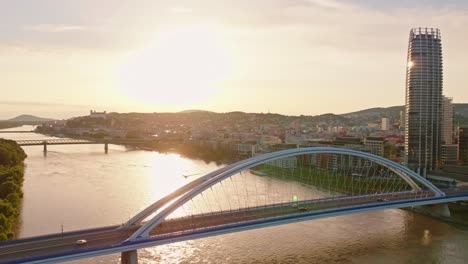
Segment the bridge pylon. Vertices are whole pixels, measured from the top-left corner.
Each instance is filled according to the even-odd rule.
[[[125,251],[121,253],[121,264],[138,264],[138,257],[137,250],[132,250],[130,251]]]

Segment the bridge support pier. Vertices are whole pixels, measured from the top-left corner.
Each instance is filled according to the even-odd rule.
[[[126,251],[121,253],[121,264],[138,264],[138,259],[137,250],[132,250],[130,251]]]
[[[441,204],[426,205],[413,207],[413,210],[419,213],[437,218],[450,218],[451,214],[447,203],[439,203]]]
[[[451,215],[449,208],[447,203],[443,203],[441,204],[436,204],[431,207],[431,210],[435,213],[442,216],[446,217],[450,217]]]
[[[104,148],[106,154],[108,154],[108,143],[105,143]]]

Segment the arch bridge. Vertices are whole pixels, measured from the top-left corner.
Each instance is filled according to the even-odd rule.
[[[137,249],[180,241],[258,228],[314,219],[393,208],[398,208],[432,204],[440,204],[453,201],[468,200],[468,188],[462,187],[441,190],[424,178],[400,164],[372,154],[346,149],[326,147],[315,147],[285,150],[253,157],[224,167],[196,179],[150,205],[123,225],[106,227],[16,240],[0,244],[0,261],[7,260],[16,263],[27,260],[33,263],[47,263],[51,261],[64,261],[113,253],[122,252],[122,263],[137,263]],[[88,244],[78,247],[74,244],[77,239],[86,239]]]

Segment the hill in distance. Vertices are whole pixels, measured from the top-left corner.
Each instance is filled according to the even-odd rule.
[[[341,114],[341,116],[352,119],[357,123],[363,124],[373,122],[380,122],[381,117],[387,117],[394,121],[399,120],[400,116],[400,111],[405,111],[405,106],[403,105],[401,106],[395,106],[384,108],[379,107],[362,110],[345,114]],[[453,103],[454,111],[455,124],[466,125],[468,124],[468,104],[464,103]]]
[[[400,111],[404,112],[406,110],[404,104],[399,106],[383,107],[376,107],[338,115],[336,114],[330,113],[312,116],[301,116],[310,121],[317,122],[321,122],[338,125],[366,125],[369,123],[381,123],[381,118],[385,117],[389,118],[391,122],[398,122],[400,119]],[[454,121],[456,125],[468,125],[468,104],[464,103],[454,103]],[[178,113],[205,115],[203,114],[223,114],[214,112],[202,110],[185,110]],[[231,117],[238,115],[258,115],[258,113],[246,113],[238,111],[223,113]],[[271,116],[288,117],[280,114],[264,114],[267,116]],[[289,116],[293,118],[295,116]]]
[[[184,110],[176,113],[215,113],[215,112],[203,110],[193,109],[189,110]]]
[[[52,121],[55,119],[48,118],[44,118],[31,115],[22,115],[15,117],[7,120],[7,121],[12,122],[43,122]]]

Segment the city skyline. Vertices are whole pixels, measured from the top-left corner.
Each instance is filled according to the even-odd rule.
[[[140,6],[134,6],[129,2],[119,2],[113,10],[104,9],[105,3],[83,2],[64,5],[61,1],[45,1],[40,4],[2,3],[1,14],[6,22],[1,26],[0,69],[7,73],[3,79],[4,98],[19,103],[35,102],[52,113],[66,108],[73,112],[92,109],[126,112],[174,112],[190,109],[198,109],[219,112],[239,111],[250,112],[269,112],[293,115],[314,115],[326,113],[345,113],[373,107],[383,107],[404,104],[404,70],[406,46],[402,41],[410,28],[419,26],[438,27],[444,31],[445,94],[453,98],[456,103],[468,101],[468,95],[462,92],[467,81],[463,65],[468,56],[464,49],[468,42],[460,32],[468,23],[466,17],[468,5],[460,1],[426,2],[417,1],[410,6],[402,1],[394,1],[390,4],[383,1],[310,1],[260,1],[253,3],[238,1],[233,5],[208,1],[196,3],[173,2],[142,2]],[[60,14],[48,15],[52,7],[61,10]],[[380,84],[376,93],[375,83]],[[165,87],[161,91],[154,87]]]

